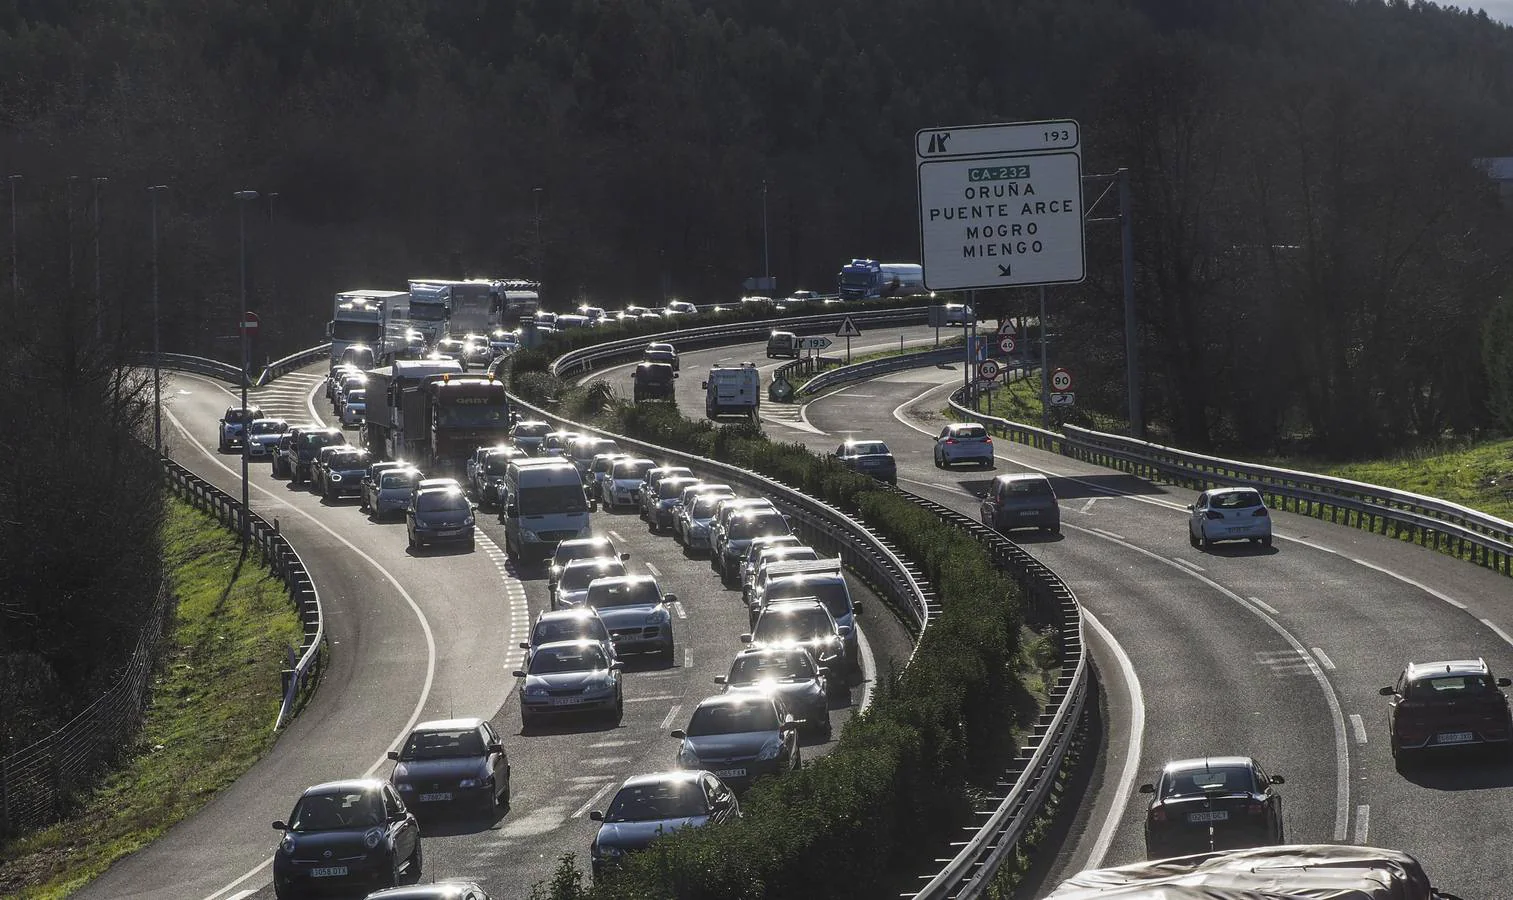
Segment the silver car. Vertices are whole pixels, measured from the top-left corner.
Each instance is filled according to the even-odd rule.
[[[935,442],[934,461],[937,468],[945,468],[963,462],[973,462],[984,468],[991,468],[996,464],[992,440],[983,425],[973,422],[961,423],[950,423],[943,428]]]
[[[1271,518],[1264,500],[1254,488],[1215,488],[1202,493],[1194,504],[1190,505],[1189,538],[1192,547],[1207,550],[1217,541],[1230,540],[1246,540],[1269,548],[1272,544]]]
[[[610,630],[617,654],[644,652],[658,653],[664,662],[670,663],[674,660],[675,644],[669,605],[678,601],[676,595],[663,593],[655,578],[648,574],[597,579],[590,583],[584,603],[597,610]]]
[[[272,448],[290,428],[286,420],[274,418],[262,418],[252,421],[247,429],[246,446],[248,456],[252,458],[266,458],[271,457]]]
[[[688,549],[708,549],[713,514],[719,501],[737,496],[729,485],[707,485],[685,490],[675,514],[673,530],[675,538]]]
[[[681,741],[677,759],[680,768],[709,770],[738,792],[763,776],[783,774],[797,770],[801,765],[801,753],[796,734],[800,723],[788,711],[781,698],[773,692],[739,691],[709,697],[699,703],[685,728],[672,731],[671,736]]]
[[[639,491],[647,472],[657,466],[653,459],[627,457],[615,461],[612,466],[609,479],[601,483],[601,500],[607,508],[612,509],[622,505],[636,505],[639,499]]]
[[[807,649],[800,647],[773,647],[745,650],[735,656],[728,674],[714,677],[715,682],[724,686],[727,693],[739,691],[771,691],[778,694],[789,709],[799,713],[808,728],[828,740],[833,732],[829,713],[830,691],[827,680],[828,670],[818,664]]]
[[[649,530],[654,533],[664,529],[672,529],[677,508],[685,489],[695,487],[701,483],[695,476],[675,476],[660,479],[654,487],[642,488],[646,499],[646,518]]]
[[[522,726],[528,728],[547,717],[564,713],[600,712],[610,714],[617,723],[623,715],[623,696],[620,672],[624,664],[611,658],[596,640],[576,640],[542,644],[532,653],[526,669],[514,671],[514,676],[524,680],[519,691]]]
[[[369,474],[363,487],[363,495],[366,508],[374,518],[381,519],[390,514],[403,513],[408,507],[411,497],[422,478],[422,473],[417,469],[400,464]]]
[[[569,609],[583,606],[587,597],[590,584],[596,579],[619,577],[628,574],[625,563],[617,557],[612,556],[571,560],[564,566],[552,592],[551,598],[553,610]]]
[[[603,557],[617,557],[622,561],[629,561],[630,553],[621,553],[607,536],[592,536],[591,537],[570,539],[559,542],[548,565],[547,576],[549,592],[553,592],[565,566],[573,560]]]
[[[530,656],[542,645],[567,641],[591,640],[599,643],[612,662],[616,657],[609,632],[595,610],[585,607],[543,611],[536,619],[529,636],[529,640],[519,644],[520,649],[527,650],[526,663],[528,668]]]

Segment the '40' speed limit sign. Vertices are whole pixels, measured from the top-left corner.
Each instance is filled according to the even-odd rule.
[[[1058,392],[1065,392],[1071,390],[1074,384],[1074,380],[1070,371],[1064,368],[1057,368],[1052,371],[1050,378],[1051,387]]]

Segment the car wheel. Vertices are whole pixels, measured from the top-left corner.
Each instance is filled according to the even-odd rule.
[[[504,773],[504,788],[500,798],[500,803],[499,805],[507,809],[511,804],[512,789],[511,782],[511,770],[507,766]]]
[[[674,664],[676,653],[675,647],[670,646],[659,653],[660,660],[669,665]]]
[[[1261,543],[1264,548],[1271,548],[1273,545],[1273,541],[1271,536],[1266,536],[1261,539]]]
[[[1213,545],[1213,541],[1207,537],[1206,532],[1200,535],[1200,547],[1202,551],[1206,552],[1210,551]]]
[[[1200,548],[1200,541],[1189,529],[1189,543],[1194,549]]]
[[[936,468],[944,468],[941,455],[937,452],[938,453],[933,454],[933,461]]]
[[[657,534],[659,530],[658,525],[654,517],[652,517],[647,519],[649,533]]]
[[[417,836],[415,848],[407,864],[406,871],[407,876],[414,882],[418,883],[423,873],[423,844]]]
[[[408,550],[413,553],[418,550],[418,543],[413,535],[409,535],[408,538]]]
[[[801,750],[797,747],[795,747],[792,760],[791,770],[796,771],[802,768],[802,759]]]
[[[827,742],[833,738],[833,723],[831,719],[827,707],[820,722],[819,731],[822,738]]]
[[[613,718],[614,723],[618,725],[623,720],[624,710],[624,703],[623,696],[617,698],[616,705],[614,709]]]
[[[293,887],[282,884],[275,879],[274,887],[276,900],[296,900],[300,895]]]

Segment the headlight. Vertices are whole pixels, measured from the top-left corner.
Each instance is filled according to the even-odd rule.
[[[378,828],[374,828],[367,831],[364,835],[364,843],[369,850],[376,848],[383,840],[384,836],[384,831]]]
[[[668,611],[665,606],[660,606],[648,615],[645,624],[650,625],[660,625],[670,621],[670,616]]]
[[[469,516],[464,519],[462,524],[465,526],[472,526],[475,524],[475,520],[473,516]]]
[[[526,688],[525,692],[526,696],[537,697],[543,697],[548,696],[548,688],[538,685],[534,685]]]
[[[294,854],[296,844],[294,835],[286,833],[280,843],[280,850],[287,854]]]
[[[463,789],[472,788],[479,786],[481,780],[474,778],[465,778],[460,780],[458,786]]]
[[[333,482],[338,482],[342,481],[342,477],[340,474],[332,473],[329,476],[329,480]]]
[[[612,846],[602,846],[595,842],[591,845],[591,855],[596,858],[605,859],[614,859],[623,856],[624,852],[621,848]]]
[[[699,767],[700,763],[699,757],[692,743],[684,742],[678,754],[678,762],[680,766],[687,768],[695,768]]]
[[[399,791],[404,793],[414,792],[414,786],[409,783],[398,783],[396,786]]]
[[[780,749],[781,743],[779,739],[774,739],[768,741],[762,748],[756,758],[757,762],[774,760],[778,755]]]

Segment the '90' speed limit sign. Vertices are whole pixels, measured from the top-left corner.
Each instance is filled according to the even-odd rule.
[[[1074,384],[1073,377],[1069,370],[1062,368],[1057,368],[1052,371],[1050,378],[1051,387],[1056,391],[1061,392],[1065,392],[1071,390]]]

